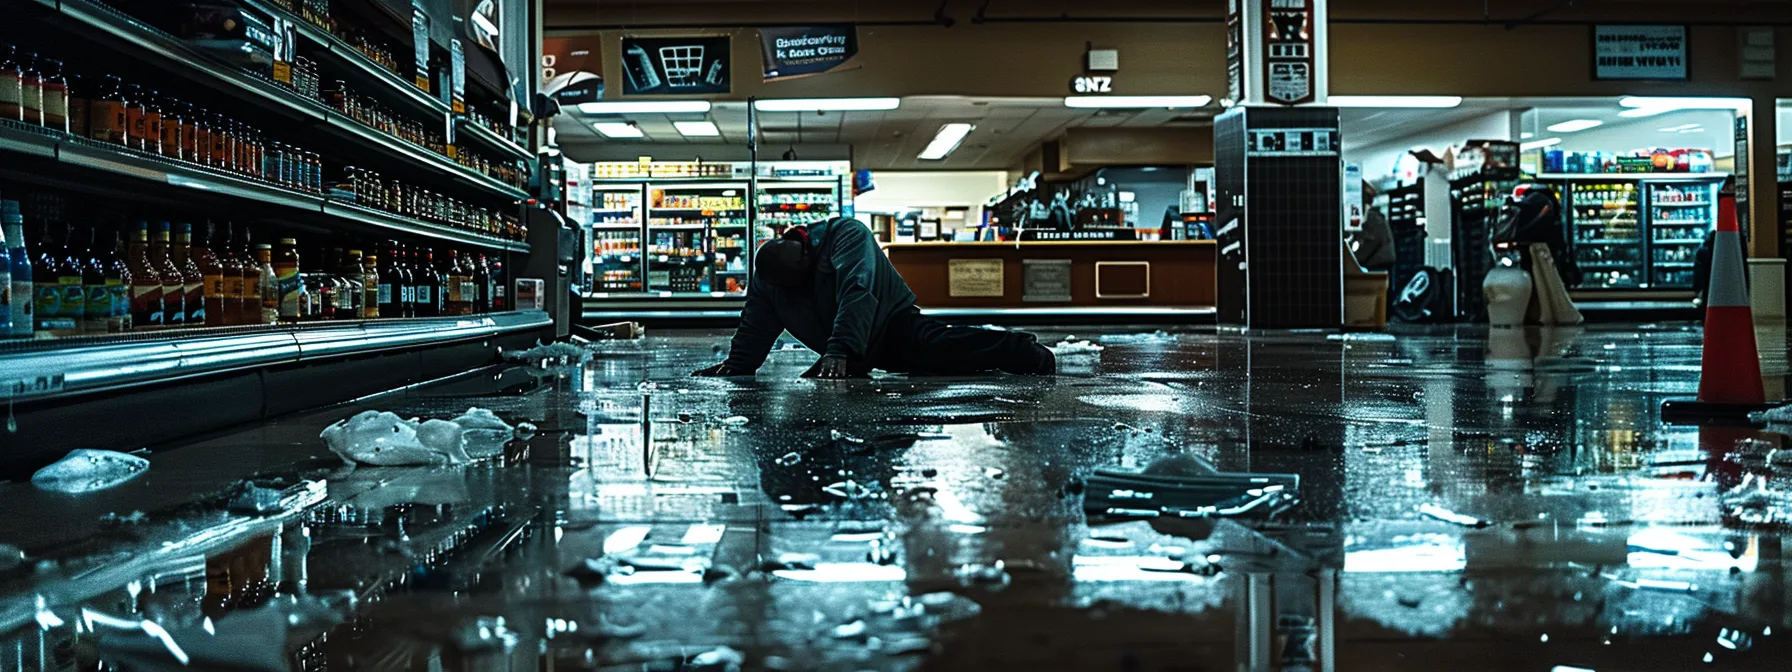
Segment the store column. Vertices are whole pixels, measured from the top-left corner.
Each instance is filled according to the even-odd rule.
[[[1768,95],[1755,95],[1746,114],[1737,115],[1735,141],[1735,169],[1739,214],[1749,239],[1748,255],[1752,310],[1758,321],[1783,320],[1786,316],[1787,264],[1782,236],[1791,235],[1782,231],[1777,161],[1777,99]]]
[[[1343,323],[1342,232],[1342,175],[1338,111],[1324,106],[1327,97],[1326,0],[1230,0],[1228,20],[1228,110],[1215,121],[1215,154],[1220,256],[1217,283],[1220,322],[1256,328],[1336,327]]]

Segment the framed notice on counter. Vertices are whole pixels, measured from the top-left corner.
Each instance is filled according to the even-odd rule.
[[[953,259],[948,262],[948,284],[950,297],[1004,297],[1004,259]]]
[[[1592,31],[1594,80],[1688,80],[1688,33],[1685,25],[1594,25]]]
[[[1027,259],[1023,262],[1023,302],[1072,302],[1071,283],[1071,260],[1039,259]]]

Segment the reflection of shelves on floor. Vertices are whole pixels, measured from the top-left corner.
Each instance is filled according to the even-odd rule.
[[[1599,269],[1621,269],[1638,268],[1641,264],[1637,262],[1589,262],[1583,261],[1578,263],[1582,268]]]
[[[1656,202],[1652,204],[1657,207],[1702,207],[1709,206],[1710,202]]]
[[[1691,268],[1695,266],[1694,262],[1669,262],[1657,261],[1654,265],[1659,268]]]
[[[1657,245],[1697,245],[1705,242],[1701,239],[1663,239],[1652,241]]]
[[[1653,224],[1660,226],[1710,226],[1710,221],[1674,221],[1656,220]]]
[[[706,228],[706,225],[700,224],[682,224],[678,225],[658,224],[649,224],[648,228],[656,230],[700,230]]]
[[[1594,239],[1590,240],[1583,240],[1578,242],[1585,244],[1604,245],[1625,245],[1638,243],[1641,239]]]
[[[598,230],[637,230],[641,227],[639,223],[601,223],[599,224],[593,224],[592,228]]]

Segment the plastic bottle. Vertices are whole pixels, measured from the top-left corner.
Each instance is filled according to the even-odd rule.
[[[273,324],[278,322],[280,297],[276,273],[272,264],[273,258],[272,246],[264,243],[254,245],[254,252],[259,278],[258,285],[261,298],[260,324]]]
[[[300,260],[295,239],[284,238],[279,240],[279,247],[272,255],[272,268],[277,286],[277,307],[279,322],[298,322],[304,315],[303,307],[305,290],[300,274]]]

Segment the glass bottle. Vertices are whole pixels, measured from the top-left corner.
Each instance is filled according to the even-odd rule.
[[[406,281],[397,252],[398,246],[396,242],[389,242],[384,254],[379,256],[379,271],[378,311],[381,318],[397,318],[404,317],[409,292],[405,287]]]
[[[204,275],[192,256],[193,235],[191,222],[178,224],[174,245],[171,249],[172,260],[178,269],[182,278],[185,315],[183,319],[185,324],[190,327],[205,326],[207,320]]]
[[[51,235],[52,230],[46,219],[38,219],[39,234],[35,239],[35,248],[31,253],[33,264],[34,331],[41,336],[48,336],[55,327],[60,315],[62,294],[59,284],[58,260]]]
[[[55,263],[59,310],[51,330],[52,335],[64,336],[81,334],[85,330],[86,278],[87,266],[83,249],[77,246],[77,231],[66,222],[60,222],[54,227],[63,233],[63,244]]]
[[[109,293],[110,312],[108,326],[108,331],[114,333],[130,332],[134,326],[131,309],[131,292],[132,278],[127,261],[128,255],[124,225],[121,221],[113,230],[112,251],[105,274],[106,287]]]
[[[154,328],[163,326],[163,304],[162,293],[163,287],[160,275],[150,258],[149,222],[140,220],[135,224],[131,247],[127,251],[126,263],[131,276],[131,315],[134,328]]]
[[[214,113],[209,117],[211,133],[210,166],[218,170],[229,171],[235,170],[231,158],[231,152],[230,127],[222,116]]]
[[[205,236],[193,241],[190,257],[192,263],[201,275],[202,285],[203,324],[209,327],[224,326],[227,322],[225,267],[211,247],[218,242],[215,224],[207,222]]]
[[[126,87],[118,77],[107,75],[96,90],[89,105],[90,137],[95,140],[128,146],[129,142],[129,100]],[[148,326],[140,322],[137,326]]]
[[[273,265],[273,250],[271,245],[263,243],[254,245],[254,252],[260,279],[258,283],[261,293],[261,324],[276,324],[279,320],[280,292],[276,272]]]
[[[206,114],[196,106],[188,105],[183,111],[183,140],[182,154],[185,160],[202,165],[210,165],[212,140],[211,133],[211,126]]]
[[[41,74],[35,53],[19,57],[21,122],[39,125],[43,125],[43,95]]]
[[[347,295],[344,304],[346,310],[339,310],[338,319],[349,320],[359,319],[364,313],[365,290],[366,284],[365,270],[362,250],[350,249],[345,252],[340,267],[344,274],[344,290]]]
[[[107,285],[107,269],[110,265],[109,260],[110,249],[105,245],[112,240],[101,236],[100,226],[94,225],[88,229],[88,246],[82,261],[83,266],[84,306],[83,332],[96,334],[112,332],[110,325],[112,314],[112,294]]]
[[[68,132],[74,136],[84,138],[91,137],[91,97],[93,93],[90,88],[94,81],[90,78],[83,78],[77,75],[67,75],[67,84],[68,104],[67,115],[69,127]]]
[[[165,98],[159,104],[160,144],[160,153],[166,157],[183,160],[190,160],[183,152],[187,144],[184,134],[191,131],[186,123],[184,105],[172,98]]]
[[[362,270],[363,296],[360,317],[364,319],[376,319],[381,317],[381,305],[389,303],[390,285],[381,274],[379,266],[379,258],[377,254],[369,254],[362,257]]]
[[[186,312],[184,297],[184,281],[181,271],[171,255],[172,234],[170,222],[163,221],[156,224],[155,236],[151,239],[150,260],[162,283],[162,325],[168,327],[184,327]]]
[[[19,121],[23,120],[22,97],[22,72],[23,68],[17,48],[9,44],[0,44],[0,119]]]
[[[445,302],[442,292],[445,288],[440,274],[435,267],[432,252],[425,250],[412,250],[413,272],[416,282],[416,307],[414,312],[417,317],[433,317],[442,315],[442,308]]]
[[[0,229],[5,235],[5,259],[9,265],[10,283],[6,291],[10,294],[10,325],[7,332],[0,333],[0,337],[30,337],[34,328],[34,302],[32,260],[27,250],[21,208],[19,201],[0,201]]]
[[[480,254],[473,266],[473,281],[474,287],[473,312],[479,314],[492,312],[492,279],[487,260],[484,254]]]
[[[140,85],[132,84],[127,87],[125,100],[127,124],[126,137],[126,145],[140,150],[147,146],[145,137],[148,132],[148,115],[147,96],[145,90]]]
[[[446,260],[446,299],[444,309],[446,315],[461,315],[465,298],[463,291],[465,284],[457,251],[450,250]]]
[[[40,85],[42,102],[41,113],[42,124],[48,128],[64,132],[70,132],[69,117],[70,112],[68,80],[63,75],[61,61],[53,59],[43,59],[40,71]]]
[[[245,225],[242,229],[242,238],[234,251],[235,264],[241,269],[241,290],[238,295],[238,324],[249,325],[264,324],[264,293],[262,268],[253,246],[251,230]]]
[[[491,279],[491,297],[490,304],[492,312],[504,312],[512,309],[509,296],[510,286],[505,275],[501,257],[492,257],[488,273]]]
[[[300,277],[300,258],[296,248],[297,243],[295,238],[282,238],[272,257],[272,267],[277,285],[277,306],[279,322],[296,322],[301,319],[302,294],[304,290]]]

